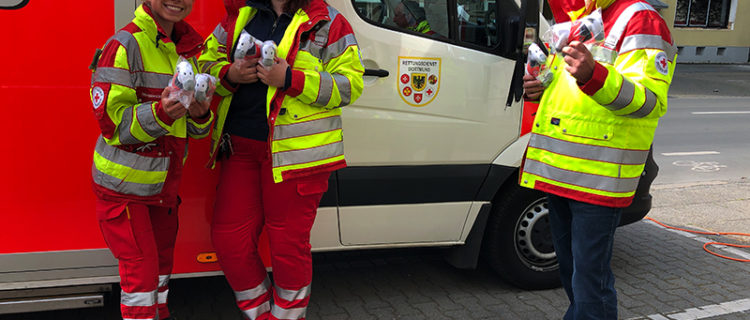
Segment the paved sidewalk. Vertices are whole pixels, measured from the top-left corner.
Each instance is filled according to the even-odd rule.
[[[734,181],[721,181],[667,185],[653,185],[651,191],[653,198],[653,207],[648,216],[667,224],[716,232],[731,232],[750,233],[750,179],[741,179]],[[750,242],[750,237],[729,236],[734,240]]]
[[[729,65],[707,64],[682,64],[678,63],[675,72],[671,87],[670,86],[669,96],[701,96],[724,97],[733,96],[737,97],[742,96],[750,96],[750,65]]]

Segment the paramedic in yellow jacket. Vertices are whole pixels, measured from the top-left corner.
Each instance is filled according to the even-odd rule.
[[[584,0],[548,0],[558,23],[601,8],[605,32],[604,50],[597,50],[596,60],[586,46],[576,40],[561,50],[563,54],[550,55],[547,61],[555,77],[546,89],[531,76],[524,77],[526,99],[541,99],[522,169],[520,185],[548,193],[553,241],[560,267],[562,283],[570,300],[564,319],[617,319],[617,302],[613,275],[610,266],[614,233],[623,208],[631,203],[648,155],[658,120],[667,111],[667,94],[674,70],[676,49],[668,29],[660,15],[644,0],[586,0],[584,5]]]
[[[177,89],[168,86],[180,57],[191,58],[199,53],[203,38],[184,19],[191,11],[194,0],[144,0],[135,12],[133,21],[121,29],[105,43],[92,77],[91,92],[93,110],[101,131],[95,148],[92,172],[93,187],[96,195],[96,211],[103,236],[110,250],[119,261],[121,314],[124,319],[171,319],[167,303],[168,283],[172,269],[174,248],[178,226],[178,192],[184,161],[187,156],[188,137],[201,138],[208,136],[213,115],[207,102],[198,102],[191,98],[186,106],[170,95]]]
[[[357,43],[349,23],[338,11],[321,0],[226,0],[227,15],[205,42],[206,48],[199,60],[202,69],[221,80],[216,92],[223,97],[218,107],[218,117],[213,133],[212,157],[216,158],[218,148],[221,169],[212,226],[212,240],[221,266],[230,285],[234,290],[238,306],[248,319],[304,319],[311,289],[312,265],[309,238],[319,202],[328,185],[330,173],[345,166],[342,129],[341,108],[355,101],[363,91],[363,69]],[[253,50],[246,56],[235,59],[237,43],[243,31],[260,41],[274,41],[278,46],[275,63],[267,68],[258,64],[259,59]],[[265,228],[268,236],[274,280],[273,287],[258,253],[257,247],[259,234]]]

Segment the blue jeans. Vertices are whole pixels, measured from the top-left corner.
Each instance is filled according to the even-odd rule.
[[[615,230],[619,224],[622,208],[613,208],[590,204],[548,194],[551,228],[556,255],[559,262],[562,284],[571,303],[563,318],[565,320],[602,319],[617,319],[617,301],[614,279],[610,264]]]

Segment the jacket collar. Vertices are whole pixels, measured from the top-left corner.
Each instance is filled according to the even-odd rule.
[[[175,23],[171,37],[164,30],[156,21],[153,17],[153,14],[148,6],[142,4],[136,9],[134,22],[141,30],[147,34],[149,39],[154,39],[154,43],[158,46],[160,40],[165,43],[175,42],[176,52],[181,55],[189,57],[195,55],[200,52],[202,46],[203,40],[200,34],[196,31],[186,21],[180,21]]]

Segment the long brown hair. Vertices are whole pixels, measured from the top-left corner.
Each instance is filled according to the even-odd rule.
[[[313,0],[288,0],[285,5],[284,10],[284,11],[293,15],[297,11],[302,8],[304,8]]]

